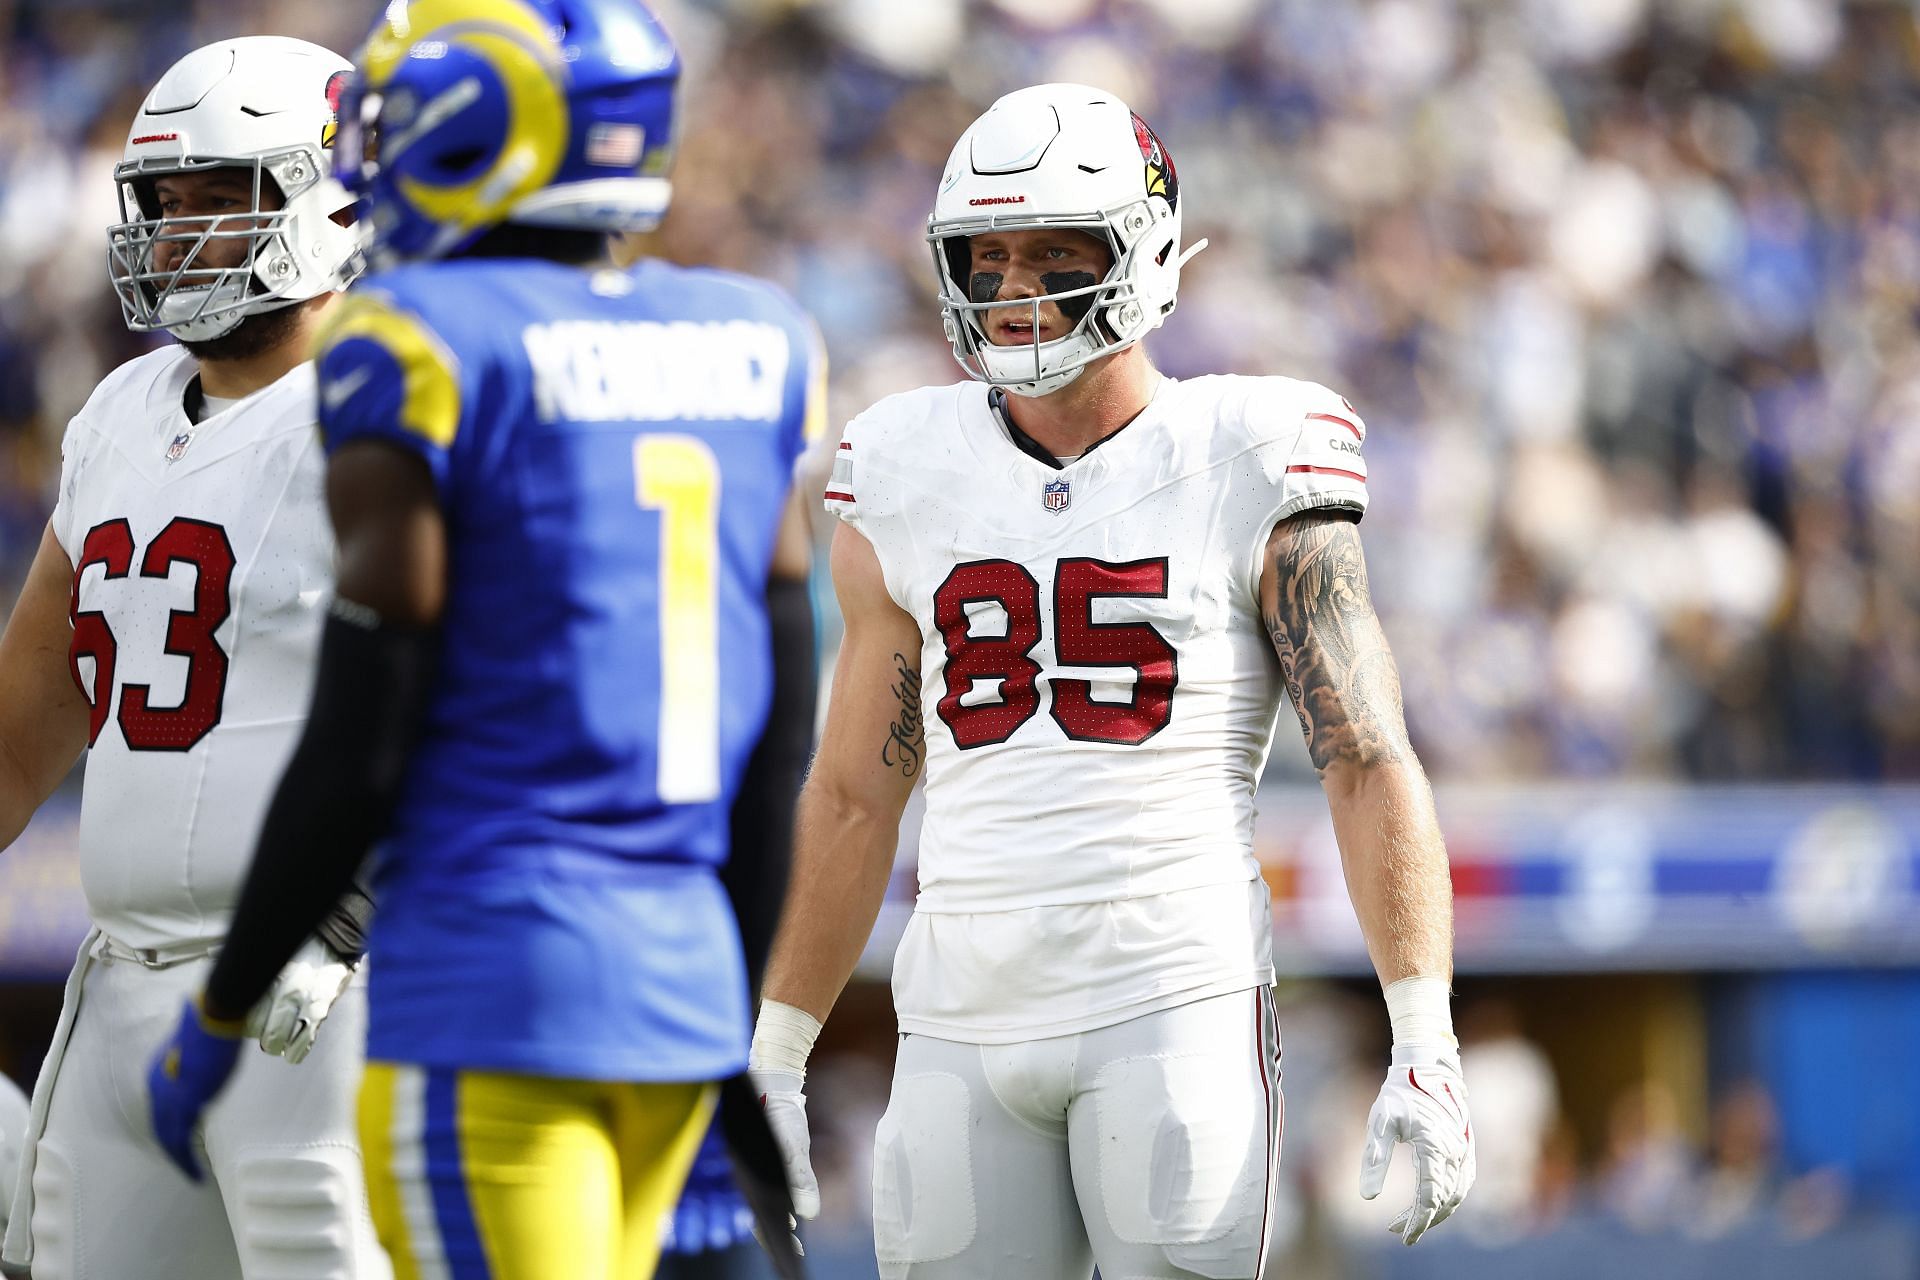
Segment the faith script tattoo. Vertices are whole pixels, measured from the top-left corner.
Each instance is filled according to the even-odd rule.
[[[921,680],[919,672],[911,666],[905,656],[897,652],[893,656],[896,666],[896,680],[890,688],[900,705],[889,727],[889,735],[882,749],[882,762],[890,769],[898,769],[904,778],[913,778],[920,770],[924,743],[921,702]]]
[[[1304,514],[1281,525],[1269,545],[1276,599],[1263,602],[1264,618],[1317,771],[1338,763],[1366,765],[1409,759],[1398,673],[1371,603],[1364,560],[1356,526],[1351,519],[1331,514]]]

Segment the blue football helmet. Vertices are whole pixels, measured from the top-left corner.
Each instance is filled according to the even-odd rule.
[[[640,0],[392,0],[355,59],[357,73],[341,104],[336,168],[339,179],[360,198],[360,216],[369,225],[368,256],[374,269],[455,254],[501,223],[610,232],[647,230],[657,225],[668,206],[674,96],[681,62],[670,37]]]

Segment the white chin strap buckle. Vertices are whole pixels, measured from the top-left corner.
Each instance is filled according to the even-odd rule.
[[[175,337],[185,341],[207,341],[224,336],[236,329],[245,317],[245,311],[223,309],[246,298],[245,281],[228,281],[218,285],[186,290],[176,289],[163,298],[155,316],[155,321]]]

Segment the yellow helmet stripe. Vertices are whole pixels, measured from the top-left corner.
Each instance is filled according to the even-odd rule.
[[[382,26],[371,35],[358,57],[371,88],[382,88],[416,45],[436,40],[450,40],[452,29],[472,25],[485,25],[520,35],[537,48],[550,43],[551,35],[540,15],[519,0],[418,0],[404,4],[388,4]]]
[[[434,184],[411,177],[399,179],[396,192],[424,218],[452,227],[473,228],[500,222],[520,199],[546,186],[564,159],[570,134],[565,92],[566,68],[557,56],[551,32],[539,14],[520,0],[418,0],[410,4],[389,6],[384,23],[364,46],[359,57],[370,93],[385,91],[408,58],[435,46],[460,47],[493,70],[507,98],[506,136],[494,163],[471,181],[450,185]]]
[[[497,72],[508,99],[507,135],[498,157],[487,170],[470,181],[444,187],[405,177],[397,185],[402,196],[428,218],[441,223],[474,226],[500,221],[516,203],[549,182],[563,160],[568,139],[567,106],[558,71],[541,53],[513,36],[501,32],[470,29],[449,33],[450,41],[476,52]]]

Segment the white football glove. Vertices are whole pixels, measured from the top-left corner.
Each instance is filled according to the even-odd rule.
[[[810,1162],[810,1135],[805,1111],[804,1076],[798,1072],[762,1068],[750,1070],[750,1075],[783,1156],[795,1214],[799,1219],[812,1220],[820,1211],[819,1187]]]
[[[296,1064],[304,1060],[312,1048],[320,1026],[352,976],[355,969],[320,938],[309,938],[279,974],[268,994],[251,1010],[246,1025],[247,1036],[257,1037],[262,1049]]]
[[[1405,1142],[1412,1147],[1416,1182],[1414,1203],[1390,1224],[1389,1230],[1401,1234],[1405,1244],[1412,1245],[1429,1229],[1453,1214],[1475,1181],[1476,1165],[1465,1086],[1455,1049],[1396,1048],[1388,1077],[1371,1110],[1361,1168],[1361,1196],[1370,1200],[1378,1196],[1384,1185],[1396,1143]]]

